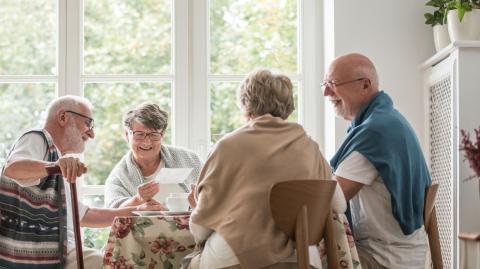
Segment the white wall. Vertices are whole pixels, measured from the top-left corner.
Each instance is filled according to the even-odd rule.
[[[396,107],[404,115],[414,128],[422,145],[426,142],[424,138],[424,122],[425,118],[422,82],[422,72],[419,68],[420,64],[434,54],[432,27],[424,24],[423,14],[428,10],[424,1],[412,0],[395,1],[389,0],[364,0],[360,1],[346,0],[325,0],[324,5],[325,54],[324,58],[328,64],[333,58],[347,53],[358,52],[366,55],[375,63],[380,79],[380,87],[386,91],[393,99]],[[341,143],[346,131],[347,122],[342,119],[335,119],[335,130],[325,130],[325,152],[328,158],[333,154],[332,150],[337,149]],[[332,117],[329,103],[325,103],[325,121]]]

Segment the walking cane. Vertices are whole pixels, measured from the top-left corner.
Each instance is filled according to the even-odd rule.
[[[83,254],[81,237],[79,216],[78,205],[76,186],[76,183],[69,182],[70,186],[71,194],[71,198],[73,218],[74,230],[76,250],[77,264],[78,269],[84,269]],[[52,175],[61,174],[61,170],[59,166],[53,165],[49,165],[45,167],[48,175]]]

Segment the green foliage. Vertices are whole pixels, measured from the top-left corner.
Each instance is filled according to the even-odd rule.
[[[55,84],[38,83],[40,84],[0,84],[0,98],[1,102],[0,111],[0,126],[2,126],[2,130],[0,133],[0,166],[3,166],[5,159],[14,143],[20,134],[28,129],[37,128],[42,128],[45,116],[44,113],[45,108],[54,97],[55,93]]]
[[[426,6],[431,6],[436,8],[433,13],[425,13],[424,16],[426,20],[425,24],[431,25],[432,27],[436,25],[444,25],[447,21],[447,14],[450,9],[449,8],[449,2],[451,2],[451,0],[431,0],[426,3]]]
[[[86,74],[172,74],[172,37],[173,32],[172,23],[172,0],[90,0],[85,2],[84,39],[85,46],[84,57]]]
[[[58,1],[44,0],[0,0],[0,75],[51,75],[56,74],[56,67],[57,18],[56,14]]]
[[[472,2],[471,4],[470,0],[456,0],[454,1],[450,1],[449,6],[449,8],[453,10],[457,10],[458,17],[461,23],[466,12],[468,12],[472,10]]]
[[[108,228],[83,228],[83,245],[90,248],[101,250],[104,246],[108,239],[110,231],[110,227],[106,227]]]
[[[298,9],[296,0],[210,0],[210,62],[210,74],[245,74],[259,67],[274,68],[289,73],[298,73],[297,54],[298,50],[297,43]]]
[[[447,15],[448,11],[453,10],[457,10],[458,17],[461,23],[466,12],[468,12],[475,8],[476,9],[480,9],[480,0],[431,0],[426,3],[427,6],[431,6],[437,9],[432,13],[425,13],[424,16],[426,20],[425,23],[433,26],[438,25],[444,25],[447,21]]]
[[[465,14],[466,13],[472,11],[472,9],[480,9],[480,0],[450,0],[448,4],[449,11],[450,10],[457,10],[458,17],[460,22],[462,21]]]

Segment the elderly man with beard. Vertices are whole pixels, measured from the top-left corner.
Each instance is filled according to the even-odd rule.
[[[85,164],[71,154],[84,152],[86,140],[94,138],[94,121],[92,117],[92,106],[88,100],[74,96],[65,96],[53,100],[47,108],[47,119],[42,129],[28,131],[21,135],[8,155],[7,162],[1,173],[0,186],[0,268],[76,268],[76,256],[74,240],[70,191],[68,182],[75,182],[78,177],[87,172]],[[131,215],[133,210],[146,210],[157,209],[157,205],[152,203],[119,209],[90,208],[79,202],[79,216],[83,227],[108,227],[116,216]],[[102,253],[96,250],[84,248],[84,262],[86,268],[100,268],[102,261]],[[46,167],[50,165],[58,165],[61,170],[61,175],[48,175]]]
[[[431,181],[428,169],[420,145],[414,132],[407,120],[394,108],[393,101],[387,93],[379,89],[379,80],[374,64],[362,54],[347,54],[334,60],[328,70],[323,84],[324,94],[331,102],[335,109],[336,114],[351,123],[344,141],[330,162],[336,179],[342,188],[346,199],[350,202],[351,222],[358,251],[363,268],[395,268],[424,269],[427,244],[423,223],[424,194]]]

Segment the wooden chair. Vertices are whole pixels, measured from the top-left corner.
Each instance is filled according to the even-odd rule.
[[[426,190],[424,209],[424,224],[428,238],[429,242],[431,257],[433,265],[433,269],[443,269],[443,264],[442,260],[440,244],[436,214],[435,208],[434,204],[436,195],[439,185],[437,184],[433,184]]]
[[[334,269],[339,268],[338,260],[336,251],[337,247],[334,237],[331,206],[331,202],[336,186],[336,181],[328,180],[294,180],[278,183],[273,185],[270,191],[270,202],[271,212],[274,220],[279,229],[285,233],[296,243],[298,269],[304,269],[309,268],[309,259],[308,246],[318,244],[325,237],[325,245],[327,252],[328,269]]]

